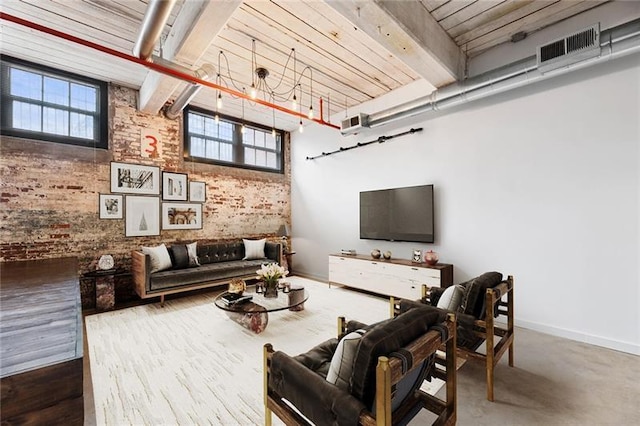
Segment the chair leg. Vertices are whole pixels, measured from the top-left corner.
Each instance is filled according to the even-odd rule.
[[[495,301],[495,296],[492,290],[488,289],[486,293],[486,306],[485,323],[486,345],[486,368],[487,390],[487,399],[492,402],[494,401],[494,364],[495,366],[494,358],[495,354],[494,345],[494,323],[493,308]]]
[[[515,338],[514,331],[514,291],[513,289],[514,279],[512,275],[508,275],[508,279],[511,289],[507,296],[507,305],[508,313],[507,320],[508,322],[507,327],[509,335],[512,336],[508,351],[509,358],[508,361],[510,367],[514,367],[514,342]]]
[[[270,353],[273,352],[273,348],[271,344],[265,344],[263,348],[263,377],[264,381],[263,386],[264,399],[265,413],[265,426],[272,426],[272,412],[268,405],[268,395],[269,367],[268,358]]]

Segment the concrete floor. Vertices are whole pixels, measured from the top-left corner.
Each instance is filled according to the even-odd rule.
[[[640,357],[523,329],[517,327],[515,338],[515,368],[508,367],[506,354],[495,369],[495,402],[486,401],[485,370],[481,362],[471,359],[458,372],[458,425],[490,426],[535,425],[619,425],[640,425]],[[88,351],[85,346],[85,425],[92,426],[96,424]],[[431,414],[424,410],[409,424],[416,425],[432,424]]]

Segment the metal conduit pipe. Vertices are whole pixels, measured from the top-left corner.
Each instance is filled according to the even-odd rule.
[[[138,35],[136,42],[133,48],[133,55],[146,60],[152,55],[154,47],[160,38],[163,29],[177,0],[151,0],[148,4]]]
[[[535,55],[482,74],[459,83],[455,83],[437,90],[428,95],[406,103],[369,115],[368,120],[368,127],[377,127],[393,121],[410,117],[424,113],[441,110],[524,86],[531,83],[560,75],[601,62],[635,53],[640,51],[640,19],[601,32],[600,40],[601,54],[596,58],[580,62],[543,74],[537,68],[537,59]]]
[[[175,119],[179,117],[181,112],[202,88],[202,85],[194,83],[187,86],[183,91],[176,99],[170,107],[165,110],[165,116],[170,119]],[[195,72],[197,78],[204,80],[207,80],[215,75],[215,69],[212,64],[205,64]]]

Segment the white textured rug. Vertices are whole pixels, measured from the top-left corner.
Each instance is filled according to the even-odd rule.
[[[341,315],[367,323],[389,318],[389,304],[386,300],[298,277],[290,277],[287,281],[304,285],[311,295],[301,312],[282,311],[269,314],[269,324],[263,333],[256,335],[229,319],[225,313],[213,305],[214,292],[167,301],[162,309],[158,303],[89,316],[85,318],[97,421],[97,425],[203,425],[252,425],[264,423],[262,354],[264,343],[272,343],[276,349],[294,356],[337,334],[337,317]]]

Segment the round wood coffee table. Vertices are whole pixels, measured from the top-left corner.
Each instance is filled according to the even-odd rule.
[[[232,320],[257,334],[265,330],[268,324],[269,316],[269,312],[299,309],[308,300],[309,295],[306,289],[297,287],[294,292],[284,291],[280,288],[276,297],[268,298],[262,293],[256,293],[256,286],[248,286],[242,296],[252,296],[252,300],[229,305],[225,303],[223,297],[227,292],[222,293],[215,298],[214,303],[216,307],[225,311]]]

